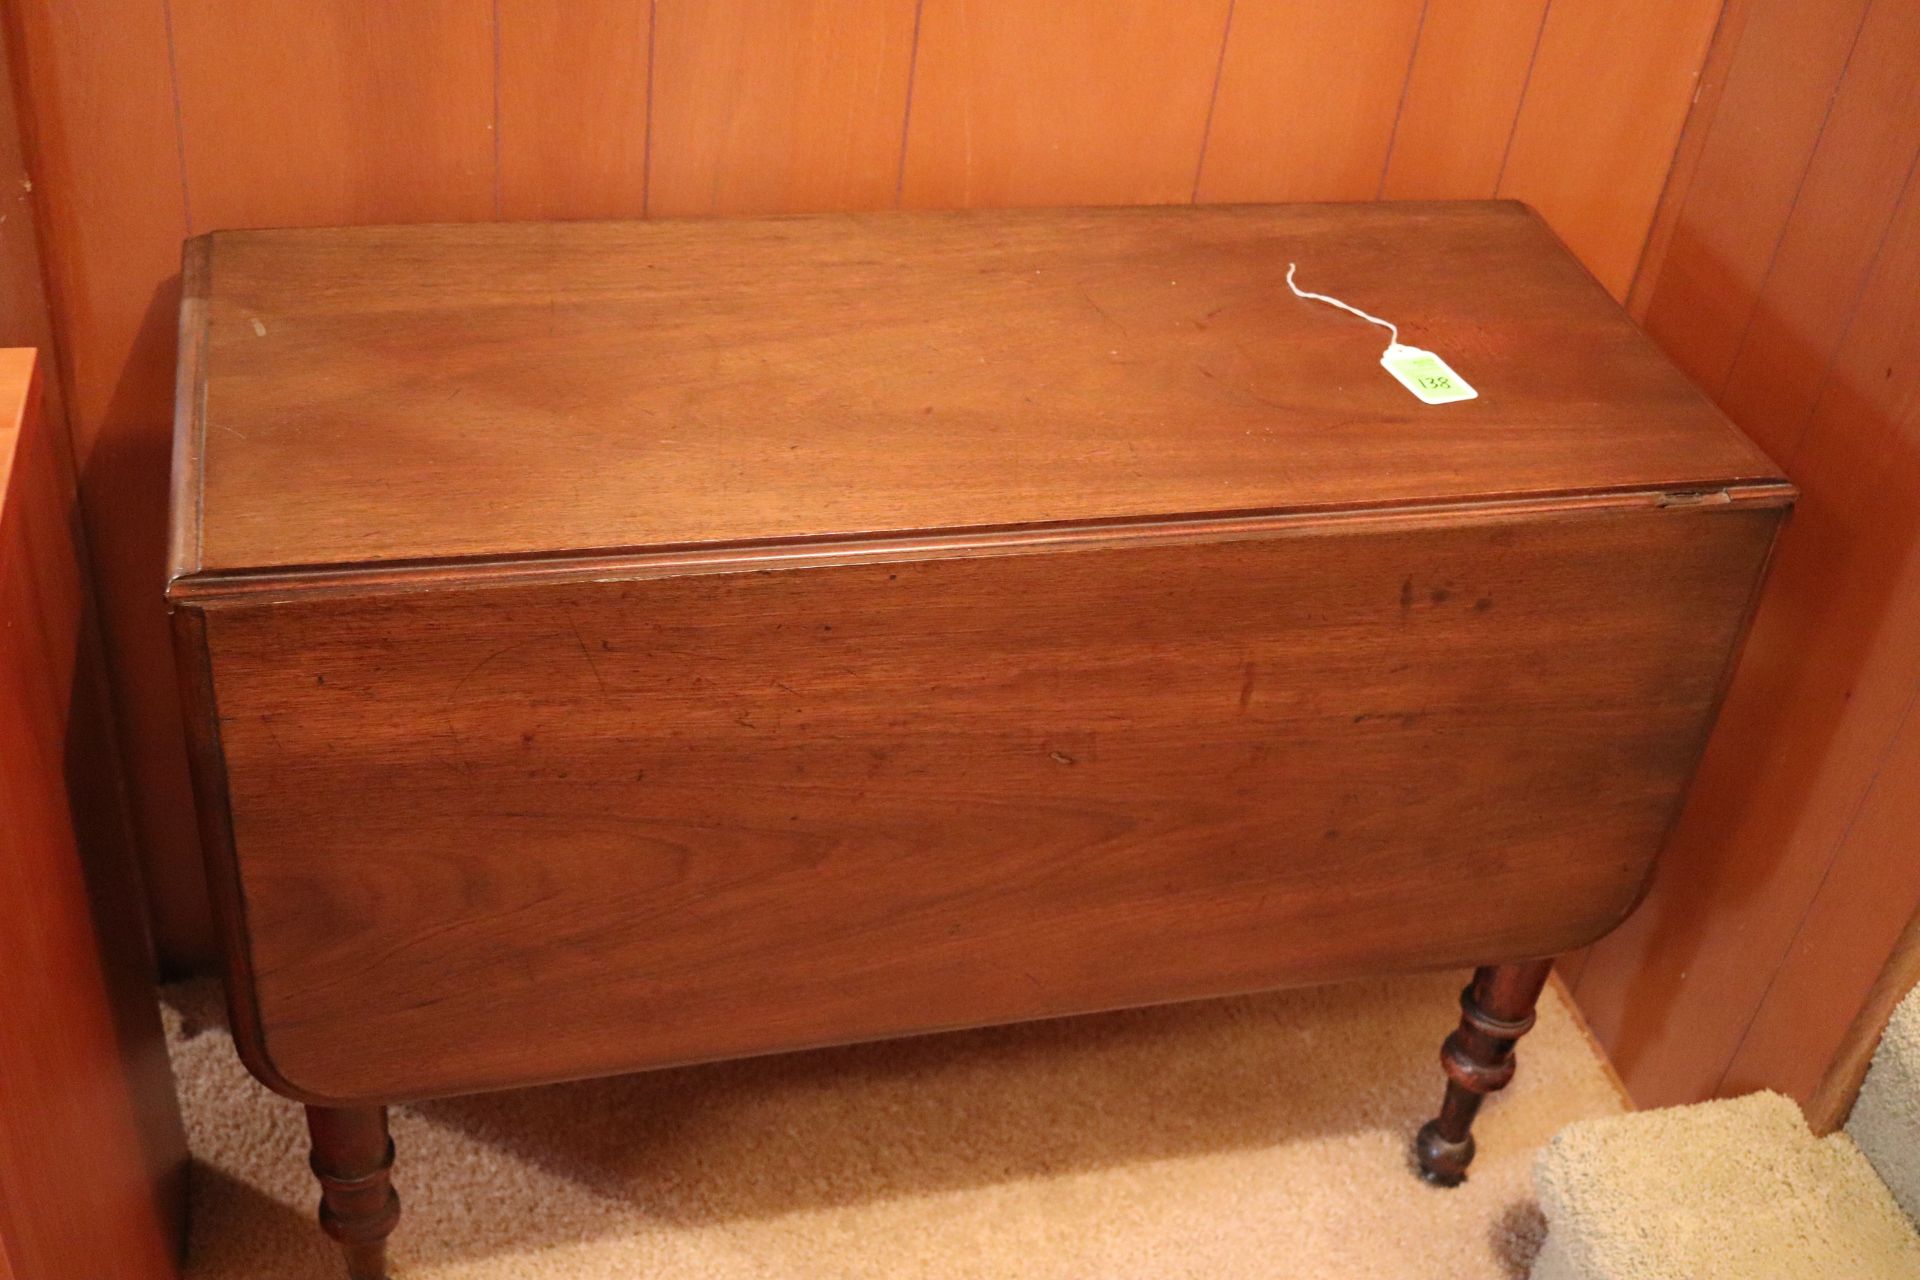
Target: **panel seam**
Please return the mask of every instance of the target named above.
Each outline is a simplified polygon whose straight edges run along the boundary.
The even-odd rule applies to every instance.
[[[1915,156],[1910,160],[1906,179],[1881,230],[1872,256],[1850,303],[1838,337],[1833,345],[1815,393],[1780,464],[1783,468],[1796,459],[1825,399],[1834,377],[1834,371],[1850,339],[1861,307],[1879,272],[1894,225],[1915,193],[1913,187],[1915,177],[1920,174],[1920,149],[1916,149]]]
[[[896,164],[896,183],[893,202],[896,209],[904,205],[904,185],[917,76],[917,68],[924,0],[915,1],[899,149]]]
[[[1375,193],[1375,201],[1383,199],[1397,142],[1398,132],[1403,119],[1427,19],[1430,11],[1431,0],[1423,0],[1413,40],[1409,51],[1401,89]]]
[[[655,127],[655,85],[657,72],[656,51],[658,20],[658,0],[649,0],[646,57],[645,125],[644,130],[643,163],[642,217],[651,217],[653,151]]]
[[[1508,164],[1529,95],[1540,49],[1542,45],[1553,6],[1553,0],[1549,0],[1543,7],[1520,93],[1517,99],[1506,142],[1490,196],[1497,197],[1504,186]]]
[[[185,146],[182,99],[174,29],[172,0],[164,0],[162,12],[166,40],[170,93],[172,102],[177,164],[181,190],[181,204],[186,236],[190,237],[197,233],[192,211]]]
[[[493,216],[498,221],[503,217],[503,201],[501,85],[502,45],[500,18],[500,0],[493,0],[491,8],[492,58]]]
[[[1786,238],[1820,152],[1835,107],[1844,91],[1852,63],[1875,4],[1871,2],[1863,8],[1860,21],[1828,100],[1806,162],[1755,289],[1753,302],[1742,324],[1739,337],[1726,369],[1721,375],[1714,394],[1716,404],[1723,399],[1746,348],[1751,330],[1775,268],[1782,244]]]
[[[1876,753],[1874,765],[1866,785],[1851,808],[1845,825],[1832,843],[1827,863],[1813,892],[1808,898],[1793,932],[1774,967],[1760,998],[1742,1029],[1712,1091],[1718,1096],[1732,1073],[1751,1034],[1789,962],[1849,839],[1869,801],[1875,793],[1889,757],[1920,700],[1920,682],[1916,682],[1899,717]]]
[[[1197,204],[1204,165],[1210,143],[1212,126],[1224,71],[1224,65],[1235,14],[1236,0],[1229,0],[1216,62],[1215,74],[1204,119],[1201,140],[1190,191],[1189,204]]]

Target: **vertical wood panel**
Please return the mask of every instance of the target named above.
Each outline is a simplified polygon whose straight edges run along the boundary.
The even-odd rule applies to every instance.
[[[1497,194],[1531,202],[1604,285],[1620,299],[1625,297],[1658,203],[1720,6],[1720,0],[1554,0],[1547,14]]]
[[[1870,1068],[1872,1056],[1896,1007],[1920,982],[1920,913],[1914,914],[1896,940],[1885,963],[1868,988],[1868,992],[1820,1082],[1804,1106],[1808,1121],[1815,1134],[1825,1135],[1844,1125]],[[1920,814],[1916,814],[1900,838],[1911,840],[1911,833],[1920,827]],[[1915,787],[1910,794],[1920,797],[1920,787]]]
[[[1805,1099],[1844,1034],[1847,1021],[1920,898],[1919,826],[1880,826],[1920,814],[1920,757],[1911,723],[1920,682],[1920,361],[1920,182],[1911,183],[1807,433],[1799,468],[1833,514],[1792,547],[1831,596],[1837,577],[1846,594],[1800,620],[1800,660],[1821,671],[1818,703],[1802,707],[1797,731],[1827,729],[1825,750],[1808,760],[1818,789],[1803,803],[1776,877],[1779,901],[1764,923],[1785,935],[1779,945],[1757,930],[1749,954],[1778,957],[1752,1007],[1758,1007],[1720,1088],[1759,1079]],[[1884,195],[1864,184],[1855,194],[1863,201]],[[1848,143],[1831,131],[1822,149]],[[1851,998],[1829,999],[1836,986]]]
[[[1740,8],[1741,38],[1726,52],[1730,63],[1687,190],[1675,194],[1687,212],[1659,263],[1644,322],[1680,366],[1711,393],[1723,388],[1758,292],[1822,128],[1868,0],[1730,0]]]
[[[26,401],[21,400],[20,352],[0,356],[0,460],[9,456],[7,436],[12,433],[13,472],[0,462],[0,579],[31,574],[38,588],[36,607],[19,596],[0,610],[0,628],[16,640],[38,631],[44,657],[31,668],[0,661],[0,682],[24,680],[58,692],[51,703],[59,743],[70,841],[96,923],[87,944],[112,995],[108,1015],[122,1084],[134,1102],[133,1133],[117,1132],[97,1171],[105,1178],[124,1178],[142,1197],[119,1222],[104,1223],[68,1255],[73,1264],[133,1276],[152,1260],[154,1242],[142,1234],[159,1227],[162,1251],[177,1254],[184,1244],[184,1139],[153,1007],[154,954],[100,626],[98,594],[85,544],[69,419],[55,374],[53,324],[42,271],[37,210],[12,91],[0,101],[0,344],[36,347]],[[2,980],[4,1020],[30,1037],[39,1031],[35,998],[54,994],[58,968],[76,963],[78,956],[47,954],[16,918],[0,922],[0,936],[16,961],[32,969],[29,994]],[[12,871],[29,878],[58,870],[29,862],[57,850],[26,845],[19,800],[0,803],[0,833],[11,827],[17,841],[5,856]],[[65,1161],[91,1125],[117,1125],[126,1100],[96,1097],[73,1133],[60,1135]],[[38,883],[35,904],[24,893],[0,894],[18,909],[57,913],[73,901]],[[26,1125],[36,1119],[17,1070],[0,1070],[13,1084],[0,1089]],[[63,1074],[73,1066],[41,1043],[32,1052],[39,1063]],[[0,773],[27,768],[25,748],[0,752]],[[11,67],[14,32],[0,30],[0,68]],[[8,723],[18,732],[54,733],[17,712]],[[12,1192],[14,1203],[28,1204],[35,1192]],[[36,1202],[43,1215],[59,1207]],[[78,917],[57,926],[73,931]]]
[[[660,0],[657,11],[651,210],[655,215],[782,212],[882,208],[895,203],[917,12],[916,0]]]
[[[1920,820],[1920,751],[1914,740],[1920,678],[1920,302],[1920,186],[1911,169],[1920,120],[1915,83],[1920,18],[1910,6],[1878,0],[1843,54],[1826,45],[1823,75],[1838,77],[1836,93],[1797,88],[1787,99],[1741,87],[1757,73],[1736,63],[1706,125],[1698,173],[1709,176],[1766,138],[1811,138],[1795,172],[1765,175],[1755,200],[1742,202],[1723,179],[1676,186],[1667,253],[1647,262],[1649,315],[1667,317],[1657,335],[1697,359],[1739,356],[1739,392],[1725,401],[1783,448],[1802,493],[1724,713],[1658,881],[1639,915],[1594,948],[1578,993],[1640,1101],[1665,1104],[1766,1085],[1807,1100],[1920,896],[1912,833]],[[1747,4],[1735,57],[1770,70],[1813,36],[1808,5]],[[1772,273],[1703,271],[1705,245],[1766,244]]]
[[[1920,294],[1920,192],[1914,192],[1831,382],[1794,475],[1803,496],[1783,539],[1749,646],[1656,887],[1640,913],[1597,947],[1579,988],[1580,999],[1641,1102],[1660,1104],[1711,1096],[1719,1087],[1829,872],[1904,713],[1920,664],[1920,578],[1912,562],[1920,520],[1920,441],[1913,438],[1920,372],[1911,359]],[[1911,857],[1901,848],[1857,851],[1890,898],[1899,898],[1907,879],[1874,859]],[[1891,945],[1886,933],[1865,920],[1844,924],[1870,947]],[[1843,1007],[1840,1030],[1861,995],[1826,995]],[[1805,1089],[1809,1079],[1781,1079],[1777,1087]]]
[[[1429,0],[1409,81],[1394,133],[1391,155],[1380,194],[1389,199],[1477,199],[1493,197],[1545,16],[1548,0]]]
[[[1184,202],[1191,198],[1228,8],[1227,0],[1060,0],[1041,6],[1022,0],[924,0],[902,187],[902,202],[911,207],[941,207]]]
[[[86,837],[90,809],[113,806],[117,780],[74,749],[97,735],[88,595],[71,539],[68,503],[49,426],[35,411],[32,351],[0,350],[0,685],[0,1017],[0,1250],[22,1277],[101,1276],[162,1280],[175,1276],[183,1232],[185,1146],[159,1023],[137,892],[124,842]]]
[[[1819,144],[1800,185],[1791,216],[1780,237],[1720,401],[1754,439],[1786,465],[1793,465],[1800,437],[1920,147],[1920,6],[1882,0],[1872,5],[1849,60],[1845,79],[1827,112]]]
[[[1295,201],[1372,199],[1378,195],[1422,12],[1423,0],[1370,0],[1358,14],[1350,0],[1237,0],[1197,191],[1201,201]]]
[[[650,6],[637,0],[500,0],[497,8],[499,213],[507,219],[640,217],[646,209],[650,34]]]
[[[1784,959],[1717,1090],[1730,1096],[1766,1086],[1807,1101],[1815,1097],[1827,1065],[1842,1051],[1862,993],[1870,992],[1883,965],[1895,949],[1904,927],[1920,910],[1920,722],[1911,695],[1899,731],[1875,765],[1872,778]],[[1920,581],[1906,585],[1906,598],[1920,597]],[[1920,618],[1909,616],[1904,624],[1920,627]]]
[[[194,231],[240,226],[276,226],[484,219],[494,214],[493,36],[491,0],[247,0],[170,0],[189,209]]]
[[[1657,272],[1648,267],[1664,261],[1712,130],[1711,125],[1728,80],[1734,51],[1739,48],[1754,0],[1725,0],[1676,150],[1668,178],[1642,253],[1641,266],[1636,271],[1626,304],[1630,315],[1644,326]]]
[[[161,955],[177,969],[211,962],[214,949],[160,590],[163,567],[178,246],[187,229],[169,67],[166,16],[161,0],[21,0],[7,9],[18,95],[28,105],[21,122],[33,173],[90,549],[102,589],[109,666],[132,786],[139,849]]]

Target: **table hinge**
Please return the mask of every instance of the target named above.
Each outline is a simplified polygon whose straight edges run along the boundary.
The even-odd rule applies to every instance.
[[[1671,491],[1661,494],[1656,505],[1662,508],[1728,504],[1732,499],[1726,487],[1708,490]]]

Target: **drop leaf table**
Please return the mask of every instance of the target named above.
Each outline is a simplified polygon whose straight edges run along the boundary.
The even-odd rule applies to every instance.
[[[384,1107],[393,1102],[868,1039],[1448,966],[1480,966],[1444,1052],[1445,1103],[1415,1142],[1419,1167],[1441,1184],[1464,1177],[1477,1105],[1506,1082],[1552,956],[1602,936],[1634,907],[1702,746],[1792,487],[1658,352],[1530,211],[1510,202],[1130,209],[229,232],[186,248],[169,599],[238,1050],[262,1082],[307,1107],[324,1221],[357,1280],[384,1275],[384,1239],[398,1217]],[[1401,342],[1437,353],[1477,398],[1429,405],[1381,367],[1384,331],[1286,287],[1289,262],[1302,283],[1399,325]]]

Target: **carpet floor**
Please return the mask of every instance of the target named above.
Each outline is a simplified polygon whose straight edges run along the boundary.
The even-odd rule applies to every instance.
[[[1513,1087],[1488,1104],[1476,1129],[1481,1151],[1467,1186],[1445,1192],[1411,1175],[1407,1141],[1439,1099],[1438,1043],[1454,1021],[1461,974],[1442,974],[1183,1005],[682,1069],[399,1107],[392,1117],[404,1214],[391,1251],[400,1280],[793,1280],[1001,1280],[1509,1279],[1524,1276],[1541,1230],[1528,1179],[1533,1154],[1565,1122],[1624,1109],[1610,1075],[1556,986],[1548,988]],[[338,1280],[334,1253],[316,1230],[300,1109],[259,1087],[236,1061],[211,984],[172,988],[167,1023],[193,1151],[191,1280]]]

